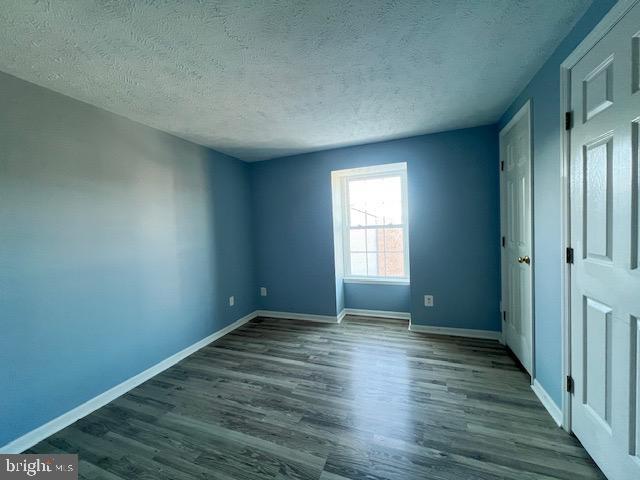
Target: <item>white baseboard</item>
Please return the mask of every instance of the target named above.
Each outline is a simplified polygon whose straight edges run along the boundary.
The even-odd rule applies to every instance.
[[[530,386],[542,404],[546,409],[557,425],[561,427],[563,423],[563,415],[562,411],[555,403],[546,391],[538,381],[534,380],[533,384]]]
[[[344,318],[345,317],[347,313],[346,314],[346,309],[342,309],[342,311],[338,314],[337,318],[337,322],[340,323],[341,323]]]
[[[410,320],[412,315],[408,312],[398,312],[378,310],[359,309],[345,308],[343,311],[345,315],[352,315],[373,317],[380,318],[386,318],[404,320]]]
[[[496,340],[500,340],[501,336],[501,332],[484,330],[467,329],[419,325],[410,323],[409,330],[415,332],[442,335],[487,339]]]
[[[43,425],[0,447],[0,453],[20,453],[30,448],[45,439],[112,401],[165,370],[202,348],[243,325],[257,316],[257,312],[255,311],[169,357],[151,367],[91,399]]]
[[[258,317],[275,318],[311,321],[325,323],[340,323],[341,319],[339,315],[334,316],[326,315],[308,314],[289,312],[270,311],[264,310],[258,310],[256,313]]]

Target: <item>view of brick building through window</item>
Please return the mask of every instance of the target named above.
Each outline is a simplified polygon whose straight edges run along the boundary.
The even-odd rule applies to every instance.
[[[377,268],[377,276],[395,276],[400,277],[404,276],[403,241],[403,233],[402,229],[394,228],[396,229],[377,229],[377,245],[383,245],[383,251],[378,251]]]

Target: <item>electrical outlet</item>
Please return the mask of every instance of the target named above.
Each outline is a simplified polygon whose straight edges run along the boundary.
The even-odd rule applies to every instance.
[[[260,287],[260,296],[265,297],[267,296],[267,288],[265,287]]]
[[[229,306],[234,306],[235,304],[235,298],[234,296],[230,296],[229,299]]]
[[[434,305],[434,300],[433,295],[425,295],[424,298],[424,303],[425,307],[433,307]]]

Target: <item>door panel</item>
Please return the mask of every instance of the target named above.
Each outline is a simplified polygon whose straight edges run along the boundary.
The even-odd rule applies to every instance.
[[[606,109],[613,105],[613,54],[585,77],[582,86],[583,90],[584,112],[584,122],[588,121]]]
[[[638,404],[639,346],[638,315],[640,311],[640,274],[637,267],[638,237],[638,120],[640,116],[640,99],[638,61],[638,33],[640,29],[640,8],[637,3],[571,70],[571,103],[576,121],[570,133],[571,153],[570,171],[571,185],[571,235],[575,261],[571,269],[571,370],[574,381],[574,391],[571,399],[572,429],[610,480],[640,479]]]
[[[520,322],[514,320],[519,319],[521,314],[520,310],[521,302],[520,274],[518,265],[509,265],[510,273],[510,279],[509,284],[512,288],[509,288],[509,298],[510,314],[514,319],[511,328],[514,328],[517,332],[521,332]]]
[[[638,258],[640,250],[640,170],[639,162],[640,134],[638,121],[637,120],[632,123],[632,169],[631,178],[632,186],[631,198],[632,196],[631,233],[632,237],[631,239],[630,268],[634,270],[638,269]],[[637,42],[638,38],[634,38],[634,46]]]
[[[501,160],[504,166],[501,173],[501,198],[502,212],[501,219],[504,242],[502,250],[502,307],[505,313],[503,320],[503,334],[505,342],[518,358],[528,372],[532,373],[533,328],[532,323],[532,266],[531,262],[532,252],[531,225],[531,161],[529,104],[528,103],[500,133]],[[526,262],[521,259],[527,258]]]
[[[585,146],[584,150],[583,181],[583,204],[584,217],[583,222],[584,240],[584,258],[611,261],[612,213],[612,160],[613,136],[608,133],[605,137]]]
[[[507,227],[507,241],[512,248],[519,237],[519,223],[517,217],[519,199],[517,195],[517,191],[512,178],[508,178],[506,182],[507,184],[507,206],[506,206],[508,214]]]
[[[611,429],[611,372],[612,360],[611,331],[612,324],[611,317],[612,308],[591,298],[584,297],[584,311],[583,315],[584,325],[583,337],[584,341],[583,360],[584,364],[583,371],[584,386],[582,403],[589,407],[591,413],[607,428]]]
[[[631,443],[629,452],[640,464],[640,367],[640,322],[637,316],[631,316],[630,341],[631,363],[631,381],[630,410],[629,422]]]

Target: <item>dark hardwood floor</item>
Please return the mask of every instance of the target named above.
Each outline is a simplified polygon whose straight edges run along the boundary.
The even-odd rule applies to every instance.
[[[604,478],[577,440],[558,428],[532,393],[525,376],[498,342],[412,333],[403,322],[348,317],[339,325],[263,318],[252,321],[31,449],[29,453],[78,452],[81,478],[94,479],[312,479],[331,480],[488,479]]]

